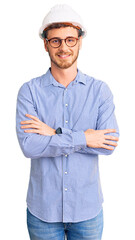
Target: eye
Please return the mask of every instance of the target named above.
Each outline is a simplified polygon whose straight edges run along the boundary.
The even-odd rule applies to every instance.
[[[52,38],[51,43],[55,44],[56,42],[56,44],[59,43],[59,39],[53,39]]]
[[[70,43],[72,43],[76,41],[76,39],[74,38],[69,37],[71,38],[67,38],[67,42]]]

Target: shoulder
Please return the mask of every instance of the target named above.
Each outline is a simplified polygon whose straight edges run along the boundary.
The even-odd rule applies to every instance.
[[[90,84],[91,83],[96,87],[100,87],[104,89],[104,88],[108,88],[109,89],[108,83],[107,83],[103,80],[96,78],[87,74],[82,73],[84,74],[83,75],[86,80],[86,82]]]
[[[28,81],[27,81],[21,85],[19,89],[18,94],[20,94],[24,92],[26,93],[38,88],[42,87],[42,82],[44,81],[45,75],[44,73],[43,75],[33,78]]]
[[[24,83],[23,85],[26,85],[30,87],[41,87],[42,85],[42,81],[44,80],[45,76],[45,74],[42,75],[34,78],[33,78],[30,80]]]
[[[112,93],[109,86],[108,85],[105,81],[101,80],[83,73],[82,76],[84,79],[85,84],[86,82],[86,88],[87,86],[88,90],[92,90],[92,91],[94,95],[95,96],[99,96],[99,98],[103,99],[107,99],[108,97],[112,97]]]
[[[108,91],[109,89],[109,88],[108,84],[104,81],[100,79],[98,79],[94,77],[87,74],[82,73],[84,74],[82,75],[85,80],[87,86],[90,87],[88,86],[95,88],[93,89],[103,91],[101,90],[105,91],[104,90]]]

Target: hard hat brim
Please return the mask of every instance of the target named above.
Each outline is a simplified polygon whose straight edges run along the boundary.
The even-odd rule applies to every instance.
[[[67,22],[67,26],[70,25],[68,26],[75,27],[77,30],[77,28],[82,30],[83,34],[82,37],[84,38],[85,37],[87,33],[86,29],[83,29],[85,28],[80,25],[80,24],[73,22],[69,22],[71,23]],[[43,31],[46,30],[47,30],[48,27],[54,23],[64,23],[62,22],[53,22],[53,23],[46,25],[42,25],[39,31],[39,35],[41,39],[44,39]],[[65,21],[64,24],[66,24]]]

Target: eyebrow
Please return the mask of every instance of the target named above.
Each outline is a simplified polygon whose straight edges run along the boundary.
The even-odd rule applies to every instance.
[[[49,39],[62,39],[64,38],[57,37],[54,37],[50,38],[48,39],[47,37],[46,39],[50,40]],[[72,36],[68,36],[63,39],[70,38],[70,37],[73,38],[77,38],[79,37]]]

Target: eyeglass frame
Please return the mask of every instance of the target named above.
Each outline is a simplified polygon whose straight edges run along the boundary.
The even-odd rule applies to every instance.
[[[66,45],[69,47],[73,47],[76,46],[77,43],[80,38],[79,36],[78,38],[71,36],[66,37],[65,39],[63,39],[56,37],[49,39],[45,38],[48,43],[49,41],[50,46],[53,48],[59,48],[61,46],[62,42],[62,40],[64,40]],[[76,39],[76,44],[72,46],[68,46],[66,42],[66,38],[67,40],[68,38],[72,38]],[[60,45],[57,47],[53,47],[50,43],[50,42],[52,39],[56,39],[60,40]]]

